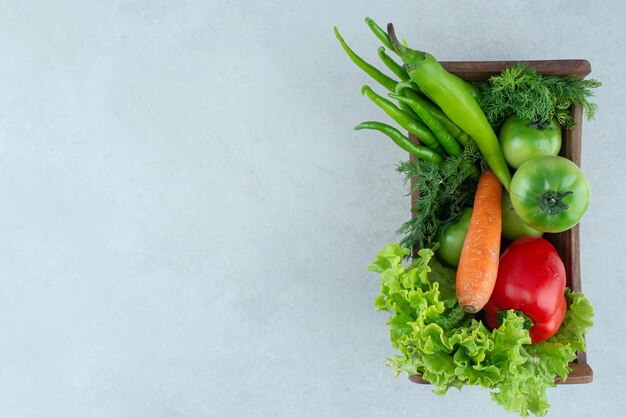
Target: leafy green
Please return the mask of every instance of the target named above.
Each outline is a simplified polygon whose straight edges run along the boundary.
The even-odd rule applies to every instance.
[[[484,168],[485,164],[482,155],[474,143],[464,149],[461,156],[448,156],[440,166],[424,160],[401,162],[397,167],[397,171],[404,174],[406,183],[413,181],[410,193],[419,192],[419,198],[414,209],[414,216],[400,227],[396,233],[404,236],[401,242],[402,247],[411,248],[415,246],[419,248],[432,247],[439,231],[446,224],[452,222],[461,215],[462,209],[473,203],[479,173],[477,166]]]
[[[455,295],[455,271],[439,264],[431,249],[421,249],[411,265],[405,267],[402,263],[409,253],[408,249],[393,243],[380,252],[368,268],[380,274],[380,293],[375,302],[376,309],[391,313],[388,321],[391,343],[398,353],[387,360],[397,376],[401,371],[410,375],[419,374],[435,386],[434,393],[442,395],[451,387],[461,389],[463,385],[479,385],[493,390],[490,397],[508,410],[524,416],[530,414],[545,415],[549,406],[545,390],[554,385],[555,375],[565,379],[571,370],[568,365],[576,356],[576,350],[585,350],[583,334],[592,324],[593,311],[589,302],[581,293],[565,290],[569,308],[559,331],[548,340],[532,346],[524,316],[512,310],[506,312],[500,327],[491,331],[475,316],[464,312],[458,305]]]
[[[551,119],[555,117],[561,125],[571,129],[575,125],[569,108],[573,105],[581,105],[588,119],[592,119],[597,109],[597,104],[588,101],[593,94],[592,89],[602,86],[600,82],[593,79],[581,80],[573,76],[560,77],[556,76],[540,76],[534,68],[529,68],[522,64],[517,64],[504,70],[501,74],[491,77],[481,89],[479,103],[492,126],[497,126],[507,117],[514,114],[520,118],[531,121],[540,126],[548,126]]]

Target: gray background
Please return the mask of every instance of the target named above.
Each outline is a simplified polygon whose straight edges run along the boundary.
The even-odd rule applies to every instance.
[[[364,268],[408,216],[409,202],[395,164],[406,155],[376,134],[351,131],[354,124],[369,119],[387,120],[358,90],[368,79],[345,57],[331,30],[337,24],[348,43],[373,62],[377,43],[362,21],[368,15],[382,24],[392,20],[402,38],[444,60],[587,58],[593,63],[593,77],[605,82],[595,97],[601,109],[595,121],[584,124],[583,167],[593,188],[593,202],[581,226],[583,288],[596,307],[596,324],[588,336],[589,361],[596,373],[593,384],[550,389],[551,417],[613,416],[626,408],[624,346],[623,259],[624,239],[624,86],[626,6],[624,2],[540,1],[269,2],[161,1],[0,1],[0,415],[4,417],[328,417],[506,416],[483,390],[469,388],[440,397],[402,377],[395,379],[384,358],[392,353],[385,324],[386,314],[373,311],[378,278]]]

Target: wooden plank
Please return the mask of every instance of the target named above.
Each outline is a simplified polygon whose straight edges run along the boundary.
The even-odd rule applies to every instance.
[[[569,365],[573,369],[568,375],[566,380],[564,381],[558,377],[555,378],[555,384],[584,384],[589,383],[593,381],[593,372],[591,368],[586,363],[582,363],[573,362]],[[429,385],[430,383],[419,375],[413,375],[408,378],[413,382],[419,384],[425,384]]]
[[[577,225],[569,230],[556,234],[546,234],[546,238],[552,242],[562,259],[565,265],[567,278],[567,286],[574,291],[581,291],[580,270],[580,237],[579,226]],[[563,144],[560,153],[561,156],[569,159],[580,166],[581,160],[582,136],[582,111],[580,106],[574,106],[572,110],[573,119],[576,124],[575,128],[571,129],[565,129],[563,132]]]
[[[581,59],[570,59],[566,60],[535,60],[503,61],[444,61],[440,63],[449,71],[468,81],[481,81],[486,80],[490,77],[498,74],[506,68],[518,63],[522,63],[526,64],[530,67],[535,68],[539,74],[546,75],[555,75],[559,76],[568,75],[572,75],[582,79],[591,72],[591,66],[589,61]]]
[[[565,240],[565,249],[568,259],[568,265],[570,269],[568,273],[570,288],[575,291],[582,291],[580,248],[580,226],[578,225],[567,231],[569,239]],[[566,129],[564,137],[564,155],[580,167],[582,159],[582,139],[583,111],[581,106],[573,106],[572,111],[572,116],[576,126],[572,129]],[[578,362],[587,365],[587,356],[585,352],[579,350],[577,353]],[[589,369],[591,374],[591,367]]]
[[[593,381],[593,372],[591,368],[588,364],[584,363],[569,363],[572,370],[568,375],[566,380],[564,381],[557,377],[555,380],[555,383],[560,384],[584,384],[589,383]]]

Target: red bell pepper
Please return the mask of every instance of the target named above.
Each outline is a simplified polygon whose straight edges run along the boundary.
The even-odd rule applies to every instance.
[[[566,279],[565,267],[556,250],[549,242],[542,238],[536,237],[524,237],[513,242],[501,256],[496,283],[490,299],[484,308],[486,321],[490,327],[495,328],[499,326],[498,315],[499,311],[512,309],[520,311],[526,315],[533,323],[529,330],[533,344],[542,341],[555,334],[562,322],[566,312],[567,304],[564,294]]]

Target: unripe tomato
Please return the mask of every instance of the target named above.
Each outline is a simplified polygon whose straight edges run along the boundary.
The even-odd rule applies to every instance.
[[[541,237],[544,233],[529,226],[522,221],[515,211],[512,205],[509,193],[505,190],[503,190],[502,199],[502,236],[508,240],[512,241],[525,236],[536,236]]]
[[[549,126],[543,128],[529,121],[521,119],[514,115],[507,118],[501,127],[499,137],[505,159],[510,166],[514,168],[518,168],[524,163],[538,157],[550,155],[555,157],[559,153],[562,141],[561,128],[556,119],[552,119]]]
[[[590,188],[586,178],[578,166],[568,159],[557,156],[546,156],[534,159],[523,164],[515,173],[510,184],[510,194],[513,208],[522,221],[533,228],[544,232],[557,233],[569,229],[578,223],[589,206],[590,196]]]
[[[454,223],[448,224],[444,226],[438,236],[439,247],[436,252],[437,254],[443,261],[452,266],[458,266],[461,252],[472,214],[472,208],[466,208],[462,210],[460,218]]]

